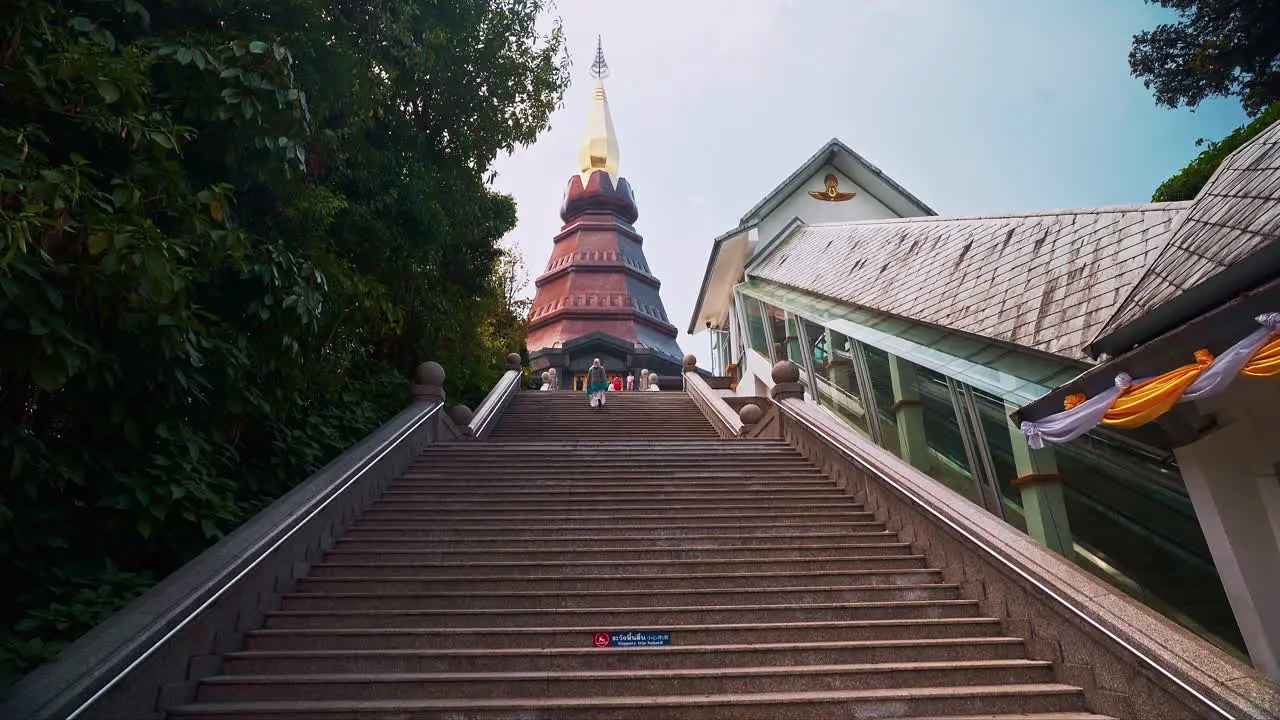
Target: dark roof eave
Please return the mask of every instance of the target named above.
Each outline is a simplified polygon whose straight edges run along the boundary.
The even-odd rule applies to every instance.
[[[1174,328],[1181,326],[1280,275],[1280,242],[1262,248],[1186,291],[1162,303],[1131,322],[1095,339],[1085,350],[1092,357],[1096,358],[1103,354],[1115,356],[1148,342]]]
[[[1196,317],[1091,368],[1072,380],[1011,414],[1015,424],[1025,420],[1038,420],[1061,411],[1064,398],[1071,393],[1084,392],[1089,398],[1110,387],[1119,372],[1126,372],[1136,379],[1160,374],[1190,362],[1195,350],[1206,348],[1217,354],[1257,328],[1256,316],[1266,312],[1275,312],[1280,306],[1280,278],[1274,278],[1244,293],[1239,293]]]

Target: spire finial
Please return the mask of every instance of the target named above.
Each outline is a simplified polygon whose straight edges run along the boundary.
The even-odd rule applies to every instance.
[[[597,170],[604,170],[616,183],[619,177],[618,172],[619,149],[603,85],[603,78],[608,75],[608,66],[604,56],[600,38],[598,35],[596,56],[589,73],[596,79],[587,125],[579,151],[579,166],[583,184],[586,185],[591,174]]]
[[[590,68],[590,76],[597,79],[601,79],[608,77],[609,69],[603,52],[601,36],[597,35],[597,46],[595,58]]]

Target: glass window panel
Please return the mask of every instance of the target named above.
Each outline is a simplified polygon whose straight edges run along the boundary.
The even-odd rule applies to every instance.
[[[1027,528],[1021,498],[1021,491],[1011,483],[1019,476],[1013,452],[1011,429],[1006,413],[1004,402],[982,391],[970,388],[979,416],[996,477],[996,483],[1004,509],[1004,519],[1010,524],[1025,532]]]
[[[766,357],[770,356],[764,328],[764,320],[760,302],[753,298],[742,296],[743,306],[746,317],[748,343],[750,348],[760,353]]]
[[[943,338],[948,334],[945,331],[922,325],[914,325],[903,330],[901,336],[914,342],[925,344],[931,344]]]
[[[888,354],[873,346],[862,344],[868,375],[873,392],[875,409],[880,423],[883,447],[901,455],[901,445],[898,435],[896,420],[896,415],[891,409],[895,401],[893,393],[891,374]]]
[[[815,363],[814,367],[817,385],[817,397],[820,404],[830,410],[865,437],[871,436],[865,407],[859,391],[855,367],[851,353],[851,340],[847,336],[811,324],[809,332],[824,332],[823,344],[830,352],[821,366]]]
[[[981,507],[982,501],[975,484],[945,379],[942,375],[927,368],[913,364],[921,403],[925,439],[929,452],[928,474]]]
[[[793,323],[788,322],[787,312],[766,303],[765,310],[773,339],[776,360],[788,359],[804,367],[798,335]]]
[[[985,344],[977,340],[953,334],[949,334],[933,344],[940,351],[958,357],[968,357],[978,352],[984,348]]]
[[[1023,353],[1009,353],[993,364],[1004,372],[1033,381],[1039,381],[1052,376],[1056,370],[1061,369],[1061,364],[1042,358]]]

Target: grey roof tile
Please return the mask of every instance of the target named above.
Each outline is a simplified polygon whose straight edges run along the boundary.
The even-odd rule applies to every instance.
[[[1109,334],[1141,317],[1160,305],[1212,277],[1225,268],[1245,260],[1261,249],[1280,241],[1280,122],[1277,122],[1228,157],[1201,191],[1172,235],[1167,237],[1158,255],[1152,259],[1146,271],[1111,317],[1100,327],[1093,328],[1095,339]]]
[[[1166,203],[1015,215],[948,218],[934,217],[801,226],[747,271],[751,275],[884,312],[1081,360],[1086,359],[1080,349],[1110,314],[1109,310],[1142,275],[1146,262],[1168,239],[1174,218],[1191,203]]]

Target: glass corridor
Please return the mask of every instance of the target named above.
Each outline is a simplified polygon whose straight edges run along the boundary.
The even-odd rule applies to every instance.
[[[739,326],[746,329],[744,346],[773,363],[786,358],[798,363],[807,395],[861,434],[1020,530],[1029,532],[1023,494],[1038,491],[1019,486],[1017,479],[1052,473],[1062,478],[1060,501],[1068,519],[1071,534],[1059,544],[1036,537],[1087,571],[1244,660],[1243,643],[1173,456],[1141,441],[1141,434],[1098,430],[1066,445],[1033,452],[1007,416],[1016,408],[1079,373],[1084,366],[862,310],[756,279],[738,287],[736,302]]]

